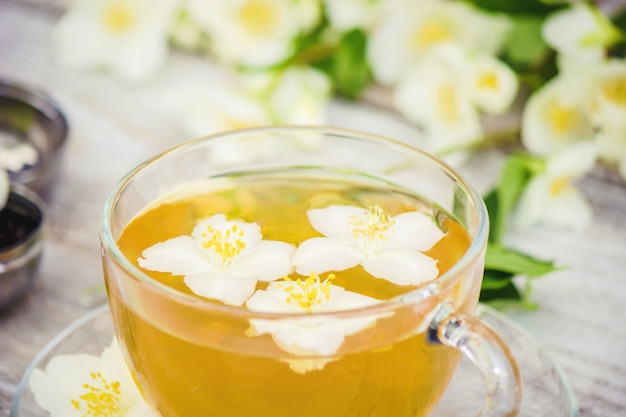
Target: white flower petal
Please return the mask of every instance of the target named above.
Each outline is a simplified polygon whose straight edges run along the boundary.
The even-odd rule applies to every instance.
[[[540,224],[551,225],[580,232],[588,228],[592,221],[593,215],[592,209],[583,194],[572,186],[560,194],[558,198],[554,198],[546,206]]]
[[[312,209],[307,211],[307,216],[312,227],[326,237],[343,242],[354,242],[354,237],[352,229],[350,226],[350,219],[353,217],[362,217],[367,214],[367,210],[363,208],[359,207],[343,205],[334,205],[321,209]]]
[[[522,116],[522,141],[525,147],[533,154],[545,156],[552,154],[578,141],[592,139],[594,135],[589,114],[591,99],[590,81],[582,78],[583,73],[578,76],[561,76],[551,81],[535,92],[528,100]]]
[[[362,252],[354,246],[350,245],[326,238],[311,238],[301,243],[291,257],[291,262],[295,267],[297,272],[302,275],[308,275],[313,272],[322,273],[329,271],[341,271],[355,266],[362,260],[364,256]]]
[[[235,227],[236,227],[237,232],[241,232],[241,239],[248,245],[262,240],[262,236],[260,228],[257,224],[234,220],[229,222],[224,214],[217,214],[199,222],[194,228],[192,232],[192,237],[198,241],[204,241],[203,234],[207,231],[207,227],[211,227],[218,231],[225,233]]]
[[[575,179],[581,177],[591,171],[595,166],[597,158],[597,148],[594,143],[589,141],[576,143],[549,157],[547,161],[546,174],[552,178],[559,177],[567,177],[571,179]]]
[[[419,212],[406,212],[393,217],[395,223],[393,231],[393,235],[389,242],[385,247],[386,250],[395,249],[411,249],[419,251],[427,251],[445,235],[443,231],[437,226],[431,217]]]
[[[156,244],[142,252],[142,258],[138,258],[138,262],[141,267],[151,271],[168,272],[174,275],[185,275],[198,273],[210,270],[212,267],[208,260],[206,255],[202,249],[194,239],[188,236],[180,236]]]
[[[301,356],[314,355],[328,356],[334,354],[340,347],[345,339],[343,328],[333,322],[330,322],[323,325],[312,327],[291,327],[272,333],[272,337],[280,348],[292,354]]]
[[[243,305],[246,300],[253,294],[256,286],[257,280],[252,276],[236,274],[227,270],[217,270],[210,273],[204,273],[184,276],[184,282],[195,294],[209,298],[218,300],[226,304],[238,306]]]
[[[254,244],[248,251],[244,251],[237,259],[237,270],[244,270],[249,274],[262,281],[272,281],[287,275],[291,272],[292,266],[290,259],[295,250],[294,246],[284,242],[262,240]]]
[[[470,61],[472,70],[471,95],[473,100],[479,108],[488,113],[495,114],[500,114],[508,110],[517,94],[518,88],[518,84],[517,77],[513,70],[501,61],[494,57],[486,55],[481,56]]]
[[[437,261],[419,252],[410,250],[394,250],[373,255],[365,259],[362,264],[366,271],[376,277],[385,279],[397,285],[418,285],[436,278],[439,272],[436,265]]]
[[[101,355],[99,368],[104,376],[110,381],[119,381],[121,388],[120,400],[122,408],[126,409],[131,407],[141,400],[141,395],[132,377],[116,339],[114,338],[110,345],[104,349]]]
[[[546,20],[542,28],[542,36],[549,45],[558,51],[562,55],[573,57],[576,62],[599,62],[602,58],[604,45],[600,44],[593,45],[583,42],[584,38],[600,30],[596,18],[592,12],[591,7],[583,3],[577,3],[570,7],[557,12],[549,16]]]
[[[38,369],[33,370],[29,383],[30,388],[34,395],[37,404],[50,413],[51,417],[79,417],[83,414],[82,410],[78,410],[70,404],[71,399],[78,399],[84,392],[83,384],[90,381],[90,372],[99,371],[100,360],[96,356],[84,354],[75,354],[71,355],[59,355],[52,358],[45,367],[45,371]]]

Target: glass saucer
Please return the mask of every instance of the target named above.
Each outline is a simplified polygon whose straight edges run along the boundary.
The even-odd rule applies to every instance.
[[[569,385],[559,369],[537,342],[515,323],[501,313],[485,305],[479,305],[477,315],[496,330],[509,346],[519,365],[523,386],[523,394],[519,417],[579,417],[576,401]],[[35,357],[27,369],[19,384],[11,406],[10,417],[48,417],[48,413],[39,407],[28,387],[28,383],[32,370],[36,368],[44,368],[48,360],[55,355],[73,353],[88,353],[99,356],[103,349],[110,344],[113,336],[112,324],[107,305],[102,305],[79,319],[63,330],[46,345]],[[429,417],[466,417],[479,415],[484,399],[484,393],[479,374],[468,361],[463,359],[446,393],[436,408]]]

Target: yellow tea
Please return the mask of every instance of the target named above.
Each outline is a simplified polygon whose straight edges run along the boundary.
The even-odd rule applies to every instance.
[[[351,295],[350,300],[366,300],[363,309],[387,300],[399,299],[447,271],[465,253],[471,242],[463,227],[443,210],[404,189],[355,173],[327,173],[311,170],[238,174],[198,183],[151,204],[127,225],[117,241],[120,249],[129,261],[161,284],[154,290],[140,282],[124,286],[106,270],[110,304],[118,333],[136,381],[147,399],[165,417],[214,416],[231,417],[414,417],[425,416],[440,398],[461,356],[452,348],[430,343],[426,334],[432,308],[444,299],[454,299],[460,311],[473,311],[478,288],[463,289],[459,283],[417,307],[372,312],[367,322],[358,322],[330,308],[312,323],[295,324],[299,317],[307,315],[337,292]],[[254,223],[263,239],[282,249],[293,247],[292,259],[303,259],[302,266],[327,249],[323,243],[342,245],[325,240],[326,226],[316,226],[315,216],[335,215],[349,209],[364,216],[346,215],[355,240],[369,244],[377,239],[399,254],[380,253],[381,259],[400,259],[406,249],[396,249],[386,232],[390,225],[399,225],[408,213],[419,213],[441,231],[441,238],[420,252],[436,266],[437,275],[413,285],[408,278],[383,279],[372,274],[382,267],[367,255],[355,265],[339,270],[309,271],[297,264],[280,278],[258,279],[241,304],[233,298],[199,295],[191,284],[200,272],[182,263],[173,267],[166,258],[164,242],[192,242],[195,235],[201,248],[210,249],[223,270],[231,267],[230,259],[246,250],[252,244],[244,239],[243,227]],[[286,291],[285,305],[301,306],[302,314],[293,314],[288,325],[271,315],[257,314],[252,302],[280,289]],[[185,294],[183,306],[169,300],[168,291]],[[322,244],[306,255],[296,251],[314,244]],[[199,235],[196,226],[207,219],[213,219]],[[323,331],[306,335],[308,330],[320,327]],[[356,249],[345,247],[346,254],[357,253]],[[377,253],[378,248],[367,248],[368,253]],[[205,308],[209,297],[214,308]],[[162,272],[168,268],[181,273]],[[215,230],[222,223],[229,227]],[[334,328],[344,319],[345,325]]]

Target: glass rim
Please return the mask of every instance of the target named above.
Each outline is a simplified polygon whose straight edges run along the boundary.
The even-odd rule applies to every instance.
[[[269,319],[277,319],[311,317],[356,317],[365,314],[381,314],[407,305],[425,302],[443,291],[451,285],[462,275],[462,271],[480,255],[488,240],[489,220],[485,203],[475,188],[470,184],[454,169],[444,161],[413,145],[385,136],[348,128],[318,125],[273,125],[262,127],[246,128],[220,132],[189,139],[151,157],[138,165],[123,176],[109,193],[105,201],[100,219],[98,231],[102,249],[120,269],[129,275],[181,304],[204,310],[219,312],[233,316],[242,316]],[[166,285],[151,277],[129,261],[119,248],[111,230],[112,213],[122,193],[134,178],[145,169],[157,162],[185,149],[214,139],[268,133],[285,133],[288,132],[307,132],[365,140],[371,143],[389,143],[429,160],[457,182],[470,197],[477,212],[477,222],[476,233],[472,239],[470,245],[458,261],[444,273],[428,283],[402,294],[369,306],[332,311],[305,313],[262,312],[251,310],[244,306],[228,305],[215,300],[202,298],[181,292]]]

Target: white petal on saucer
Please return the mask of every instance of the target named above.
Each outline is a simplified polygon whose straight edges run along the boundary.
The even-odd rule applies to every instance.
[[[292,269],[290,258],[296,248],[288,243],[277,241],[269,241],[263,240],[255,243],[248,251],[244,251],[237,260],[238,269],[242,269],[259,280],[264,281],[272,281],[280,278],[290,273]]]
[[[374,276],[379,278],[383,278],[397,285],[418,285],[436,278],[439,272],[435,260],[419,252],[410,250],[396,250],[378,253],[365,259],[362,264],[365,270]]]
[[[185,276],[184,282],[195,294],[209,298],[218,300],[230,305],[240,306],[252,295],[255,289],[257,280],[251,276],[245,276],[239,275],[227,270],[215,270],[210,273],[198,274]]]
[[[437,226],[431,217],[419,212],[409,212],[399,214],[392,219],[395,221],[393,236],[386,248],[391,249],[399,248],[406,249],[413,249],[419,251],[423,251],[428,250],[445,235]]]
[[[160,242],[145,250],[142,253],[143,258],[139,258],[138,262],[141,267],[152,271],[169,272],[175,275],[185,275],[194,274],[210,270],[212,268],[205,253],[195,240],[188,236],[179,236],[164,242]]]
[[[39,369],[33,370],[29,383],[37,404],[50,413],[51,417],[78,417],[82,416],[82,410],[75,409],[69,401],[73,398],[77,398],[84,393],[83,383],[90,381],[89,373],[100,369],[100,359],[96,356],[85,354],[74,354],[72,355],[59,355],[52,358],[45,367],[45,372]]]
[[[312,272],[321,273],[334,270],[339,271],[347,269],[357,265],[363,258],[363,254],[356,246],[352,246],[327,238],[312,238],[300,244],[292,256],[291,261],[299,274],[308,275]]]
[[[131,375],[116,339],[114,338],[110,345],[103,350],[101,357],[101,363],[100,368],[104,376],[110,381],[117,381],[120,383],[121,391],[120,399],[122,408],[126,408],[132,406],[142,397]]]

